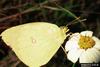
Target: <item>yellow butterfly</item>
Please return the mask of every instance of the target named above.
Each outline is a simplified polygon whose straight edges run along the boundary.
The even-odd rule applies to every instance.
[[[63,27],[63,29],[61,26],[61,28],[54,24],[49,23],[45,22],[32,22],[34,23],[29,23],[21,25],[15,26],[6,30],[5,31],[1,33],[2,38],[6,44],[12,48],[12,49],[21,61],[25,64],[30,67],[39,67],[47,63],[53,56],[57,51],[61,45],[64,41],[67,35],[66,34],[67,30],[68,31],[67,27]]]

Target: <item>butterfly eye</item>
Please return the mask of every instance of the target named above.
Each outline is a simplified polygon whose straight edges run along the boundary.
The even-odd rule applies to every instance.
[[[68,27],[64,26],[61,26],[60,29],[65,33],[67,33],[69,31]]]

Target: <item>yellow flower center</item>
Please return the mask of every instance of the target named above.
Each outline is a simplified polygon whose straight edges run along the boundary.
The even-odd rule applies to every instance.
[[[93,47],[95,44],[95,42],[91,37],[87,36],[82,36],[81,34],[78,44],[79,45],[81,49],[87,49]]]

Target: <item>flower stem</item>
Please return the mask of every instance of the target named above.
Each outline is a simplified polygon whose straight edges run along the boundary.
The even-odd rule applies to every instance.
[[[75,67],[75,63],[71,66],[74,67]]]

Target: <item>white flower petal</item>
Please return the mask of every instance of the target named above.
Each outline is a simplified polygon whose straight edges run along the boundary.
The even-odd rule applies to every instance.
[[[90,36],[91,37],[93,33],[92,31],[84,31],[80,33],[81,35],[86,36]]]
[[[72,49],[75,49],[79,48],[79,47],[77,43],[77,40],[76,42],[74,41],[68,41],[65,46],[65,50],[68,51]]]
[[[65,50],[68,51],[72,49],[74,49],[79,48],[78,44],[79,38],[79,33],[76,33],[72,35],[70,39],[66,42],[65,46]]]
[[[70,38],[74,38],[72,37],[79,38],[80,36],[80,34],[79,33],[75,33],[71,35]]]
[[[65,50],[67,51],[71,50],[72,46],[73,46],[73,42],[69,41],[67,41],[67,43],[65,45]]]
[[[79,59],[79,62],[82,63],[92,63],[90,56],[91,57],[90,55],[89,57],[89,53],[90,52],[86,51],[83,53],[82,54]]]
[[[100,50],[100,40],[96,37],[94,36],[92,37],[95,42],[94,48],[96,48]]]
[[[100,60],[100,51],[97,49],[93,48],[94,52],[93,50],[93,54],[95,55],[95,61],[93,62],[98,63]]]
[[[93,48],[89,49],[88,49],[83,53],[82,54],[79,59],[80,63],[91,63],[100,61],[100,57],[98,56],[100,56],[100,52],[97,50]]]
[[[74,63],[76,63],[79,57],[84,50],[82,49],[72,49],[74,50],[70,50],[67,55],[68,59]]]
[[[82,63],[88,63],[89,62],[89,58],[88,54],[84,52],[80,58],[79,57],[79,62]]]
[[[76,33],[72,35],[71,34],[69,41],[67,41],[65,47],[66,51],[69,51],[67,56],[69,60],[73,62],[74,64],[78,59],[79,58],[80,63],[91,63],[96,62],[96,63],[100,61],[100,41],[97,37],[93,36],[93,37],[92,36],[93,32],[91,31],[84,31],[80,33]],[[95,46],[92,48],[87,49],[86,51],[83,49],[79,49],[79,45],[78,44],[80,36],[80,35],[87,36],[89,36],[93,38],[94,42],[95,40]],[[96,48],[97,48],[97,49],[96,50]],[[99,49],[99,50],[98,51],[98,49]],[[85,51],[82,51],[83,50]]]

